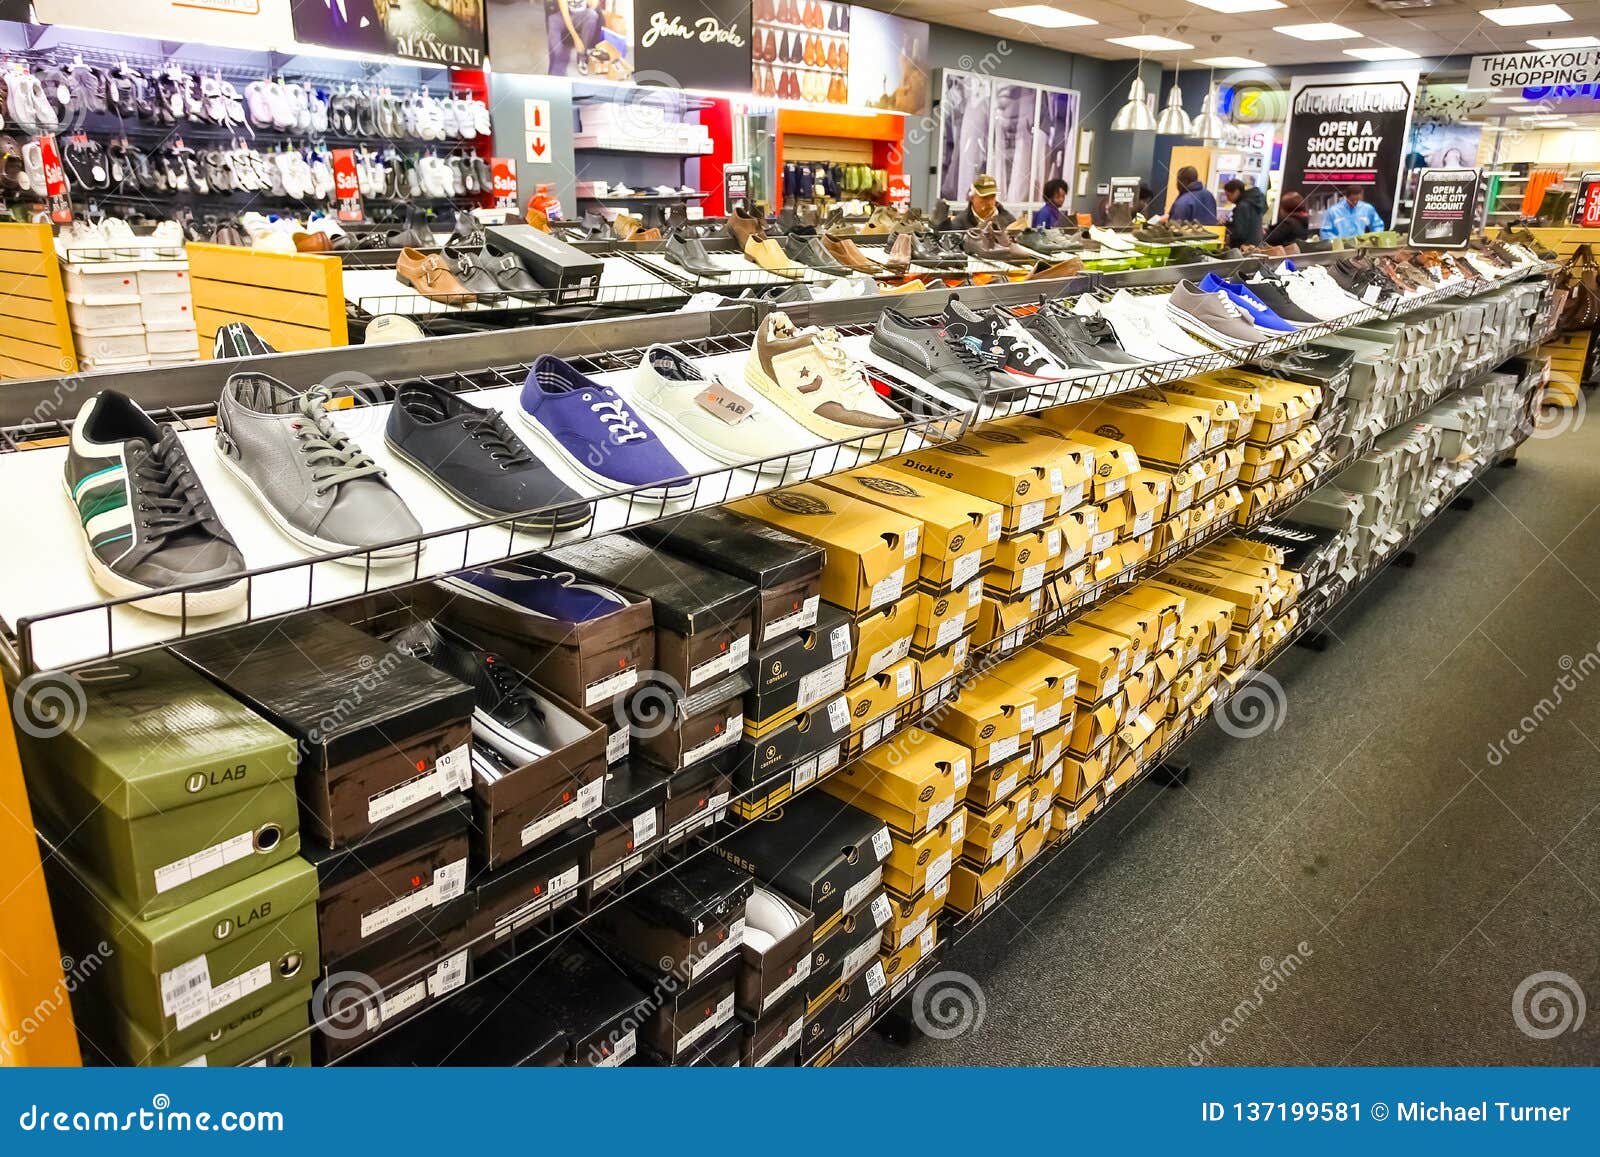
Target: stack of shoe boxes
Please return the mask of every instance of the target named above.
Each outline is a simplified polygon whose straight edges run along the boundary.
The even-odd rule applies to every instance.
[[[746,824],[716,850],[736,867],[752,874],[760,886],[779,895],[800,922],[811,920],[809,963],[798,986],[806,1002],[798,1057],[808,1061],[825,1052],[839,1034],[871,1013],[872,1001],[888,984],[879,954],[883,930],[891,919],[891,905],[884,893],[884,865],[892,850],[891,834],[881,819],[820,790],[795,797],[756,823]],[[779,1007],[755,1022],[752,1032],[762,1042],[787,1035],[789,1005],[779,1000]]]
[[[41,835],[54,851],[44,861],[63,952],[75,961],[73,1003],[87,1062],[142,1065],[233,1065],[265,1052],[270,1064],[310,1065],[307,1008],[318,967],[317,874],[296,855],[301,843],[294,781],[298,752],[293,738],[171,655],[158,650],[127,661],[99,664],[94,681],[83,681],[83,713],[78,726],[44,739],[18,729],[31,804]]]
[[[369,1040],[377,1030],[408,1016],[466,983],[472,967],[466,946],[481,908],[482,883],[469,881],[470,810],[461,793],[471,786],[470,740],[474,697],[471,688],[398,649],[324,613],[308,613],[277,623],[254,625],[178,644],[173,653],[294,739],[299,755],[296,780],[304,858],[314,885],[307,890],[321,944],[320,1008],[333,1008],[348,994],[334,991],[350,973],[362,974],[384,990],[383,998],[352,1008],[352,1023],[320,1024],[311,1038],[319,1061],[334,1060]]]
[[[1196,396],[1232,401],[1243,413],[1253,405],[1254,413],[1243,445],[1238,448],[1239,480],[1243,485],[1232,515],[1241,522],[1254,516],[1259,510],[1304,489],[1315,475],[1313,460],[1321,441],[1321,430],[1313,422],[1322,399],[1317,385],[1237,370],[1229,370],[1206,375],[1188,384]],[[1234,448],[1229,446],[1228,455],[1231,463]],[[1230,497],[1223,505],[1234,505]]]
[[[1250,369],[1269,377],[1281,378],[1317,386],[1321,392],[1321,400],[1314,420],[1321,434],[1322,449],[1333,457],[1346,452],[1354,445],[1346,435],[1348,415],[1347,394],[1355,367],[1355,351],[1322,343],[1309,343],[1264,360]]]
[[[63,278],[74,341],[83,369],[124,369],[191,362],[200,356],[186,259],[152,256],[139,259],[103,261],[71,261],[63,264]]]
[[[1282,569],[1296,576],[1302,592],[1300,607],[1303,616],[1314,617],[1337,601],[1355,575],[1351,553],[1353,548],[1349,538],[1335,530],[1287,518],[1263,523],[1242,533],[1240,537],[1274,547],[1280,552]]]
[[[1257,664],[1267,648],[1263,642],[1275,620],[1292,609],[1300,591],[1297,579],[1284,575],[1276,561],[1243,559],[1232,551],[1233,539],[1225,539],[1168,567],[1157,577],[1158,584],[1186,592],[1193,591],[1230,605],[1231,626],[1224,644],[1226,657],[1221,673],[1234,683]]]

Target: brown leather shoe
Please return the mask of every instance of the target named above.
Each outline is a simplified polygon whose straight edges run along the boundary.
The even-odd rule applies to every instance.
[[[911,263],[913,252],[911,233],[896,233],[886,248],[885,267],[892,272],[905,272]]]
[[[737,207],[726,216],[725,229],[733,237],[740,252],[745,252],[748,243],[752,238],[759,242],[766,239],[761,220],[746,210]]]
[[[633,232],[628,239],[637,242],[662,240],[662,235],[661,230],[655,227],[644,229],[638,229]]]
[[[473,300],[473,294],[464,287],[438,254],[423,254],[415,248],[404,247],[397,259],[396,268],[397,280],[411,287],[425,297],[442,303],[454,305],[464,304]]]
[[[848,238],[836,238],[822,232],[819,236],[824,248],[832,258],[853,271],[874,274],[884,272],[884,266],[870,259]]]
[[[1039,260],[1039,255],[1016,244],[1004,230],[992,225],[968,230],[963,234],[963,248],[968,254],[984,259],[1005,262],[1025,262],[1031,264]]]
[[[640,217],[620,211],[612,221],[613,234],[620,240],[629,240],[639,230],[643,227],[643,221]]]
[[[1067,258],[1053,263],[1042,263],[1032,272],[1028,274],[1025,280],[1036,280],[1071,277],[1082,273],[1084,269],[1083,262],[1076,258]]]

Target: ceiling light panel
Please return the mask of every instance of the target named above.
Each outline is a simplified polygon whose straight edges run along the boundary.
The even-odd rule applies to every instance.
[[[1305,41],[1331,41],[1347,39],[1360,39],[1362,34],[1343,26],[1332,23],[1309,23],[1292,25],[1276,26],[1273,31]]]
[[[1409,59],[1420,59],[1419,54],[1409,50],[1392,46],[1379,46],[1370,48],[1357,48],[1343,50],[1344,54],[1356,58],[1367,61],[1385,61]]]
[[[1040,28],[1059,28],[1091,26],[1097,24],[1096,20],[1071,12],[1041,4],[1029,4],[1016,6],[999,7],[988,10],[991,15],[1024,23]]]
[[[1505,27],[1517,27],[1533,25],[1546,25],[1568,22],[1574,19],[1557,4],[1541,4],[1485,9],[1480,12],[1486,19]]]
[[[1194,49],[1194,45],[1186,42],[1157,35],[1136,35],[1117,38],[1107,38],[1109,43],[1148,52],[1183,51]]]

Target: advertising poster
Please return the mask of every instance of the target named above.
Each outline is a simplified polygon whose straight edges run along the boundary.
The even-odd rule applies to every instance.
[[[996,80],[993,84],[990,157],[990,171],[996,178],[999,188],[998,196],[1003,203],[1031,200],[1035,192],[1032,181],[1035,134],[1038,126],[1039,89],[1031,85]]]
[[[393,56],[442,67],[481,68],[485,60],[486,38],[484,0],[294,0],[291,6],[295,39],[303,44],[329,47],[350,51]]]
[[[745,0],[639,0],[635,8],[637,23],[635,62],[637,82],[670,87],[687,86],[729,92],[751,91],[752,49],[751,5]]]
[[[938,196],[951,201],[965,200],[974,178],[989,171],[991,99],[991,82],[989,77],[947,69],[941,75],[940,145],[938,157]]]
[[[925,114],[930,106],[929,26],[925,23],[853,5],[850,10],[849,87],[854,103],[915,115]]]
[[[1076,166],[1077,144],[1080,110],[1080,98],[1078,92],[1067,90],[1043,89],[1040,96],[1040,114],[1035,138],[1033,172],[1029,197],[1040,195],[1046,181],[1056,177],[1071,182]]]
[[[1415,70],[1403,73],[1370,73],[1292,78],[1280,191],[1295,191],[1304,196],[1314,227],[1346,186],[1356,185],[1386,223],[1393,220],[1399,177],[1409,144],[1409,130],[1419,74]]]
[[[101,0],[35,0],[33,7],[37,22],[170,40],[265,49],[291,49],[294,42],[290,0],[125,0],[112,6]],[[26,20],[26,3],[22,3],[23,15],[4,18]],[[320,7],[324,0],[313,0]]]
[[[1474,229],[1479,186],[1481,179],[1480,170],[1461,168],[1428,168],[1420,171],[1408,238],[1410,245],[1432,248],[1461,249],[1467,246]]]
[[[633,0],[487,0],[489,55],[498,72],[557,76],[619,82],[633,79]]]

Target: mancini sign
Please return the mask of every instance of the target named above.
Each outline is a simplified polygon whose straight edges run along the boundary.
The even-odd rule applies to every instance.
[[[1575,50],[1502,54],[1472,57],[1468,82],[1469,90],[1491,90],[1537,88],[1584,85],[1600,81],[1600,49],[1579,49]]]

